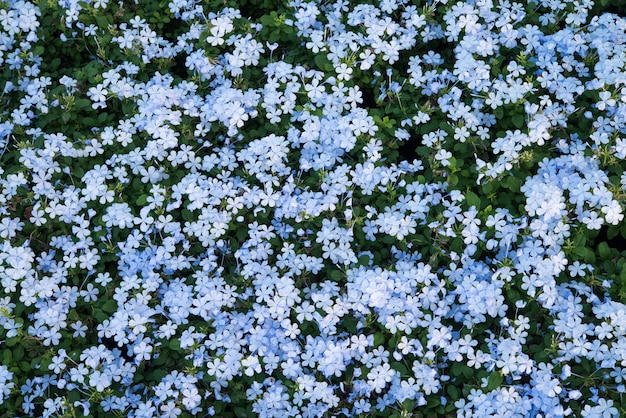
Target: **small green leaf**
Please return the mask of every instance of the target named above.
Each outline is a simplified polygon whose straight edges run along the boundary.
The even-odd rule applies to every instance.
[[[37,46],[33,48],[32,52],[34,56],[39,56],[43,54],[45,50],[43,45],[38,45]]]
[[[511,117],[513,125],[517,128],[520,129],[524,126],[525,120],[524,116],[520,114],[516,114]]]
[[[77,98],[74,102],[74,107],[78,110],[89,108],[91,107],[91,101],[88,99],[81,98]]]
[[[584,257],[586,256],[588,251],[590,251],[585,247],[577,247],[573,249],[573,253],[577,255],[577,256]]]
[[[620,233],[622,238],[626,238],[626,222],[622,222],[620,229]]]
[[[481,206],[481,201],[478,195],[473,192],[469,191],[468,190],[465,194],[466,202],[469,207],[473,206],[478,210],[480,210]]]
[[[143,194],[144,195],[140,195],[136,200],[136,204],[139,206],[142,206],[146,204],[147,202],[147,195]]]
[[[273,43],[274,43],[280,40],[280,31],[281,30],[277,29],[273,31],[272,31],[269,36],[268,38],[268,42]]]
[[[19,345],[15,347],[14,352],[14,357],[16,361],[19,361],[23,359],[24,355],[24,349],[23,345]]]
[[[503,184],[512,192],[519,192],[521,186],[521,182],[517,177],[513,176],[509,176],[504,179]]]
[[[415,407],[415,400],[411,399],[406,399],[402,404],[402,408],[406,411],[412,411]]]
[[[104,313],[101,309],[95,309],[92,315],[98,322],[102,322],[108,318],[108,315]]]
[[[363,255],[361,255],[358,259],[358,265],[362,266],[366,266],[369,264],[371,260],[369,255],[365,254]]]
[[[191,222],[192,221],[193,221],[194,216],[192,212],[187,209],[182,209],[181,213],[183,218],[183,220]]]
[[[111,17],[105,14],[100,14],[95,16],[96,22],[100,28],[105,28],[109,26],[109,24],[113,24]]]
[[[620,229],[615,226],[609,226],[607,230],[607,238],[610,240],[614,239],[620,232]]]
[[[357,322],[355,318],[351,316],[344,316],[344,318],[342,322],[342,324],[346,330],[347,331],[353,334],[357,332],[357,327],[356,329]]]
[[[391,368],[397,371],[402,375],[409,375],[408,370],[405,365],[399,362],[392,362],[391,364]]]
[[[117,308],[117,304],[115,300],[111,299],[109,299],[104,303],[102,307],[102,311],[110,313],[115,312]]]
[[[497,388],[501,385],[503,381],[503,377],[501,373],[497,372],[493,373],[491,373],[488,380],[487,391],[491,391]]]
[[[262,16],[261,16],[259,20],[263,26],[271,26],[274,24],[275,18],[274,16],[268,15],[267,14]]]
[[[332,65],[325,55],[321,54],[319,54],[315,56],[314,61],[319,70],[324,70],[329,64]]]
[[[598,252],[601,258],[606,260],[611,258],[611,252],[610,248],[606,242],[601,242],[598,246]]]
[[[457,387],[453,385],[449,385],[448,387],[447,385],[447,392],[453,400],[458,400],[459,398],[459,391]]]

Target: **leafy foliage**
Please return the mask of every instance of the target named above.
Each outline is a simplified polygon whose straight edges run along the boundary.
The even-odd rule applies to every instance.
[[[625,223],[626,91],[624,85],[626,26],[619,3],[581,1],[447,1],[317,2],[143,0],[133,3],[17,0],[0,2],[0,340],[0,414],[8,416],[413,416],[618,416],[623,414],[626,292]]]

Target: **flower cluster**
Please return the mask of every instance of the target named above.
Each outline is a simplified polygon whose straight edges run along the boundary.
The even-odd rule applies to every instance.
[[[626,377],[626,267],[615,238],[624,236],[626,132],[626,20],[609,13],[594,15],[592,2],[584,0],[423,2],[419,7],[406,0],[383,0],[378,4],[295,0],[274,10],[261,1],[244,2],[259,15],[247,16],[228,2],[173,1],[166,4],[127,5],[96,1],[31,2],[19,0],[0,5],[0,159],[0,411],[11,416],[97,416],[172,417],[190,415],[241,416],[408,416],[412,414],[473,416],[618,416]]]

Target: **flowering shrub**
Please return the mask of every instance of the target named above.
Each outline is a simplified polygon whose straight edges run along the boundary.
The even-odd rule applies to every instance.
[[[626,21],[584,0],[471,1],[464,2],[383,0],[379,3],[295,1],[278,6],[267,0],[138,2],[7,0],[0,7],[0,89],[0,239],[0,413],[4,416],[240,416],[420,416],[620,416],[626,374],[626,287],[624,207],[626,195]]]

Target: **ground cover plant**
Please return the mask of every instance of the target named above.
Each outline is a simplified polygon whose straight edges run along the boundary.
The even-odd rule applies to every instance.
[[[0,1],[0,415],[48,417],[333,416],[390,417],[623,416],[626,372],[626,227],[623,212],[626,195],[626,23],[618,6],[584,0],[491,1],[297,1],[280,3],[262,0],[12,1]]]

